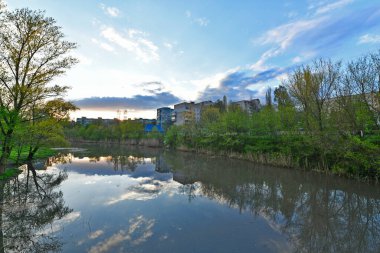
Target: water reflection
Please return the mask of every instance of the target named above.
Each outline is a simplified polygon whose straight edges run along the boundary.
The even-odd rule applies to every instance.
[[[0,200],[1,204],[0,209],[0,252],[47,252],[58,251],[62,248],[62,243],[53,233],[59,231],[62,225],[77,218],[78,213],[71,213],[72,210],[66,206],[63,197],[62,192],[57,189],[62,182],[68,175],[64,172],[53,174],[36,172],[32,164],[27,165],[29,166],[24,166],[24,171],[19,177],[6,182],[0,181]]]
[[[65,199],[82,215],[77,221],[66,226],[67,234],[61,234],[69,244],[63,251],[70,252],[75,249],[85,252],[146,251],[163,252],[311,252],[380,252],[380,188],[376,186],[320,174],[259,166],[247,162],[192,154],[146,149],[129,149],[121,147],[98,149],[91,147],[88,151],[79,153],[74,152],[51,163],[64,162],[56,167],[67,170],[70,179],[63,183],[62,189],[66,195]],[[78,220],[87,218],[89,225],[84,227]],[[76,241],[67,235],[73,233]]]
[[[265,217],[277,229],[286,234],[292,241],[297,252],[380,252],[380,196],[378,187],[334,177],[328,177],[323,175],[256,166],[240,161],[232,161],[219,158],[215,159],[187,154],[177,154],[165,153],[165,160],[173,166],[173,171],[179,173],[188,180],[196,180],[201,182],[201,194],[241,211],[249,210],[251,213]],[[188,191],[189,198],[193,198],[191,191]]]

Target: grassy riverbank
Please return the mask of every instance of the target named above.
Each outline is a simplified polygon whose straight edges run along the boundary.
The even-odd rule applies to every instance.
[[[249,134],[231,134],[227,133],[219,135],[205,136],[200,137],[194,134],[190,139],[186,134],[185,127],[177,127],[171,129],[166,138],[166,145],[179,150],[203,153],[213,155],[218,155],[247,160],[258,163],[269,165],[291,168],[321,171],[336,174],[347,177],[359,178],[362,180],[373,180],[378,181],[380,174],[380,147],[373,141],[378,139],[378,136],[370,136],[367,138],[360,138],[356,136],[334,136],[334,138],[324,137],[313,137],[303,134],[296,135],[258,136],[253,136]]]
[[[29,149],[27,147],[23,147],[19,155],[17,150],[12,150],[10,157],[10,163],[13,164],[17,163],[21,163],[25,162],[27,158],[29,153]],[[57,151],[50,148],[42,147],[40,148],[39,148],[35,155],[34,154],[33,159],[44,159],[55,155],[58,153]]]
[[[363,137],[346,132],[330,131],[323,132],[293,131],[279,131],[264,132],[262,128],[255,127],[262,112],[252,117],[238,110],[220,114],[218,121],[179,126],[173,126],[167,133],[165,137],[165,146],[183,150],[220,155],[253,161],[259,163],[284,167],[322,171],[337,174],[342,176],[360,178],[366,180],[379,180],[380,174],[380,136],[378,131],[366,132]]]
[[[29,152],[28,148],[24,147],[19,154],[17,150],[12,150],[9,160],[9,166],[5,171],[4,173],[0,174],[0,180],[6,180],[14,177],[21,173],[21,170],[15,167],[26,162]],[[55,155],[59,152],[50,148],[43,147],[38,150],[33,159],[45,159]]]
[[[261,106],[257,101],[243,101],[239,104],[235,103],[228,103],[226,98],[202,109],[201,117],[197,119],[192,111],[185,114],[186,120],[184,125],[171,127],[165,137],[165,145],[176,148],[182,146],[195,150],[209,150],[213,152],[230,154],[235,153],[261,163],[324,171],[346,176],[380,180],[380,78],[379,74],[380,58],[380,52],[375,52],[350,61],[344,64],[327,59],[318,59],[309,64],[296,68],[281,85],[272,92],[271,88],[267,89],[265,97],[265,105]]]

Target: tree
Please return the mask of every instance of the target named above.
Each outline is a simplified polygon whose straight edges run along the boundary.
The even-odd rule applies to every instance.
[[[54,78],[61,75],[78,61],[78,60],[68,55],[71,50],[76,48],[76,44],[64,40],[64,35],[54,19],[45,16],[43,11],[35,11],[27,9],[18,9],[14,11],[4,11],[0,18],[0,118],[0,130],[2,134],[2,147],[0,159],[0,173],[4,171],[8,159],[12,148],[12,139],[16,127],[23,119],[24,114],[36,103],[51,98],[62,96],[67,90],[68,86],[49,85]]]
[[[296,113],[293,102],[292,101],[288,92],[285,86],[280,85],[279,87],[275,88],[274,93],[274,100],[277,104],[278,110],[283,128],[289,130],[293,128],[296,124]]]
[[[5,11],[6,5],[4,1],[2,0],[0,0],[0,15]]]
[[[378,129],[380,128],[380,61],[380,52],[375,54],[366,55],[357,59],[358,60],[353,61],[348,64],[348,80],[352,89],[352,93],[360,99],[355,99],[364,104],[374,126]]]
[[[271,108],[272,108],[272,89],[269,87],[268,86],[265,97],[266,101],[266,107]]]
[[[288,92],[285,86],[280,85],[279,87],[275,88],[274,93],[274,101],[278,103],[277,104],[279,108],[282,107],[293,106],[293,102],[292,102]]]
[[[43,145],[56,145],[67,144],[64,138],[63,129],[61,123],[68,120],[70,111],[74,111],[78,108],[70,102],[65,101],[62,99],[55,99],[49,101],[45,103],[41,103],[37,106],[33,106],[29,116],[23,116],[26,122],[25,127],[28,131],[28,136],[26,144],[29,148],[27,160],[32,160],[34,155],[39,149]]]
[[[334,63],[330,60],[319,59],[315,61],[310,65],[301,67],[298,69],[290,76],[287,87],[290,94],[294,99],[299,108],[303,111],[307,127],[311,130],[316,130],[323,131],[326,126],[326,119],[331,103],[331,99],[335,94],[335,88],[340,80],[340,70],[341,62]]]

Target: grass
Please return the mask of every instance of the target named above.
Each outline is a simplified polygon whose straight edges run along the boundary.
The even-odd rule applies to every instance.
[[[15,168],[10,168],[12,169],[7,169],[4,173],[0,174],[0,180],[7,180],[14,177],[18,176],[22,171],[22,170]]]
[[[48,148],[40,148],[37,152],[34,157],[34,159],[43,159],[56,155],[58,152],[55,150]],[[15,177],[20,174],[22,170],[15,168],[6,169],[5,173],[0,174],[0,180],[6,180]],[[28,155],[28,153],[29,149],[25,147],[21,152],[19,160],[19,164],[25,161]],[[15,163],[16,163],[17,157],[17,151],[13,150],[11,153],[9,160],[10,164]]]
[[[57,154],[57,151],[52,149],[48,148],[41,147],[34,156],[34,159],[42,159],[47,158],[53,156]],[[19,160],[19,162],[21,162],[25,161],[28,155],[28,153],[29,149],[25,147],[21,152]],[[14,163],[16,162],[17,158],[17,152],[16,150],[12,150],[9,160]]]

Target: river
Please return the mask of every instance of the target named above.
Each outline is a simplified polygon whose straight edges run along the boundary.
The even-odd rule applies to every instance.
[[[302,252],[380,252],[380,186],[318,173],[263,166],[239,160],[155,149],[141,149],[115,145],[99,147],[89,145],[78,149],[68,150],[61,155],[49,161],[47,170],[37,175],[51,175],[48,179],[39,178],[41,188],[49,187],[43,191],[29,189],[24,203],[15,211],[16,194],[10,196],[6,189],[14,189],[14,181],[4,188],[3,219],[4,243],[6,250],[17,244],[16,250],[47,252],[54,249],[63,252],[88,252],[92,253],[111,252]],[[29,232],[29,239],[21,245],[19,241],[10,239],[12,232],[5,229],[7,224],[11,227]],[[26,171],[18,179],[17,185],[26,184]],[[20,215],[12,220],[12,216],[18,209],[22,210]],[[39,249],[33,244],[40,243]],[[61,174],[62,179],[55,179]]]

